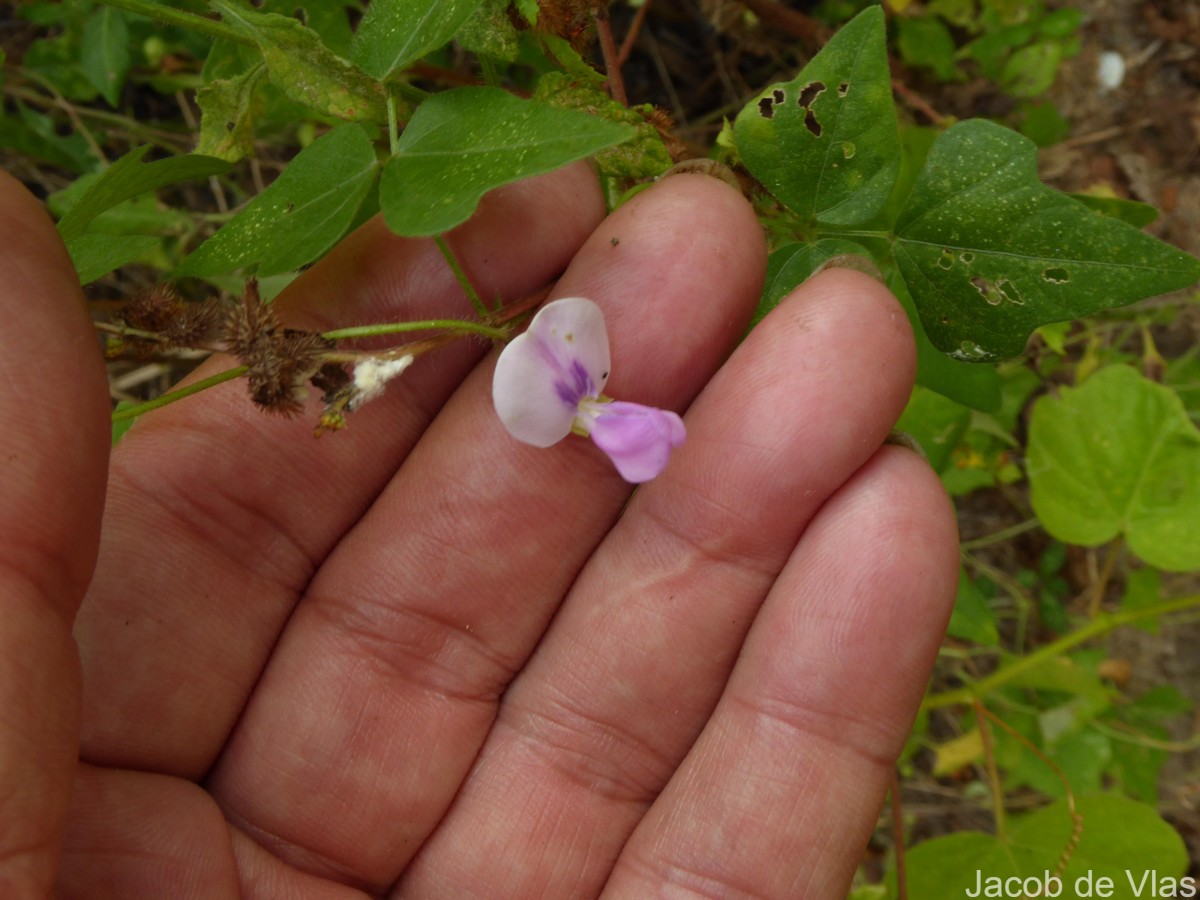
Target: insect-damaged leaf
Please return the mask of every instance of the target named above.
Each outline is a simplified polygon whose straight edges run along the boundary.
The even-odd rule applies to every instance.
[[[970,361],[989,361],[1020,355],[1031,331],[1039,325],[1071,319],[1186,286],[1200,278],[1200,261],[1040,183],[1036,170],[1036,145],[1025,137],[988,121],[972,120],[955,125],[938,138],[897,222],[894,253],[929,337],[940,350]]]
[[[538,102],[520,99],[502,90],[482,87],[451,89],[434,95],[421,104],[402,134],[395,155],[388,161],[380,183],[380,203],[387,223],[394,232],[407,236],[427,236],[445,232],[470,218],[483,194],[496,187],[553,170],[634,136],[634,128],[579,111],[560,109]]]
[[[318,34],[295,18],[271,13],[261,13],[243,3],[232,0],[211,0],[211,4],[231,26],[254,41],[261,53],[272,83],[291,99],[332,116],[351,121],[369,120],[386,121],[384,94],[381,85],[360,69],[338,56],[326,47]]]
[[[734,123],[734,136],[738,151],[748,170],[784,204],[804,216],[827,224],[845,225],[861,223],[873,217],[885,204],[897,173],[900,149],[885,43],[883,8],[876,6],[864,11],[841,29],[792,82],[773,85],[745,106]]]

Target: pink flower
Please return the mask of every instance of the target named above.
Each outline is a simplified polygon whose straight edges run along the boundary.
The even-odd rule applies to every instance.
[[[493,402],[503,425],[516,439],[542,448],[555,444],[572,432],[590,437],[610,458],[623,478],[635,484],[655,478],[666,466],[671,450],[685,441],[685,425],[676,413],[629,402],[613,401],[601,394],[609,376],[610,360],[609,345],[602,312],[592,300],[576,297],[552,301],[537,313],[526,332],[511,341],[499,356],[493,380]]]

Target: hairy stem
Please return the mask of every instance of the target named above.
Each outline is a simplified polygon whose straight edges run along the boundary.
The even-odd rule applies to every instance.
[[[111,420],[117,422],[137,417],[142,414],[162,407],[225,382],[242,376],[248,372],[248,366],[241,365],[201,380],[182,388],[164,394],[154,399],[138,405],[112,412]]]
[[[426,330],[441,330],[475,334],[499,341],[507,340],[509,336],[508,330],[466,320],[446,319],[429,320],[389,323],[350,327],[324,332],[320,336],[329,340],[340,340],[354,338],[370,337]]]
[[[479,315],[483,318],[487,318],[490,313],[463,270],[443,236],[439,235],[434,238],[436,244],[463,290]]]

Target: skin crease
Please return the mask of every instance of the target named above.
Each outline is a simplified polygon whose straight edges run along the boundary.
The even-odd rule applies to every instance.
[[[550,296],[588,296],[604,308],[614,355],[608,395],[684,413],[689,435],[662,475],[633,494],[596,447],[574,437],[543,451],[511,440],[494,416],[489,394],[495,351],[471,339],[420,359],[339,433],[312,441],[315,403],[294,421],[262,415],[234,382],[144,417],[108,458],[107,402],[101,361],[67,257],[39,203],[0,174],[0,263],[0,420],[6,436],[5,502],[0,508],[0,897],[337,897],[678,896],[844,897],[934,660],[955,591],[957,547],[952,511],[933,472],[911,451],[881,445],[910,393],[915,357],[905,314],[879,283],[857,272],[828,270],[801,287],[740,343],[760,289],[766,249],[751,207],[728,185],[696,174],[667,178],[606,218],[591,172],[578,166],[495,192],[449,241],[482,295],[516,299],[562,274]],[[398,239],[373,220],[297,281],[278,302],[287,323],[315,328],[471,312],[432,244]]]

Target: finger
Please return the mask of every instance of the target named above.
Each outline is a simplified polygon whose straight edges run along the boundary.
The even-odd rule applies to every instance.
[[[692,744],[711,712],[758,609],[812,516],[826,499],[880,446],[910,392],[915,361],[911,333],[903,311],[883,286],[867,276],[843,270],[827,272],[804,285],[751,333],[688,412],[689,439],[663,477],[639,491],[620,522],[582,572],[538,652],[506,695],[499,719],[455,805],[403,881],[405,891],[470,895],[485,893],[498,859],[509,861],[513,894],[586,895],[599,891],[624,841]],[[467,852],[473,842],[492,847],[487,855]]]
[[[61,867],[53,895],[61,900],[120,900],[137,897],[169,897],[184,900],[239,896],[237,875],[229,829],[212,798],[193,783],[172,776],[80,766],[75,781]]]
[[[845,897],[927,682],[953,602],[956,584],[957,542],[953,513],[934,473],[914,453],[885,447],[822,507],[762,608],[715,714],[691,752],[625,847],[605,892],[605,897],[646,897],[673,891],[697,896],[738,895],[821,900]]]
[[[94,565],[109,437],[104,371],[98,346],[70,261],[46,213],[15,179],[0,171],[0,341],[0,431],[4,436],[4,499],[0,506],[0,771],[0,885],[17,896],[47,896],[59,854],[59,843],[78,743],[78,660],[70,636],[71,622]]]
[[[538,640],[580,566],[620,512],[630,490],[591,443],[572,438],[545,450],[518,444],[502,430],[492,407],[490,362],[465,382],[361,524],[316,576],[218,768],[212,785],[233,821],[299,866],[376,890],[389,884],[445,811],[493,719],[498,697]],[[612,394],[674,408],[686,405],[740,334],[760,289],[765,253],[760,229],[748,203],[728,186],[707,177],[682,176],[666,180],[623,206],[590,237],[555,290],[561,294],[590,296],[604,308],[613,342]]]
[[[115,451],[97,580],[81,611],[77,628],[84,668],[83,754],[94,763],[161,771],[196,778],[211,767],[296,600],[322,559],[371,502],[457,384],[486,350],[481,342],[461,341],[419,361],[381,397],[353,415],[346,431],[313,441],[316,406],[292,421],[266,415],[249,404],[243,384],[227,384],[146,416],[134,426]],[[467,300],[432,242],[397,239],[375,218],[296,282],[279,301],[289,323],[319,327],[469,314]],[[449,238],[482,296],[519,297],[558,275],[604,211],[594,176],[586,167],[577,167],[489,194],[476,217]]]

